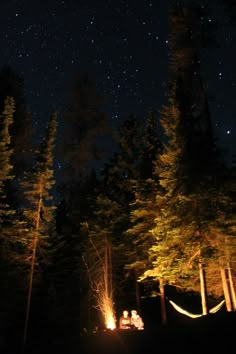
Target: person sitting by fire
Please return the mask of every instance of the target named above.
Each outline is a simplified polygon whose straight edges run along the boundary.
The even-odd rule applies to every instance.
[[[134,328],[139,330],[143,330],[144,328],[144,323],[141,317],[137,312],[136,310],[132,310],[131,313],[131,328]]]
[[[122,329],[130,329],[131,327],[131,320],[128,310],[124,310],[121,317],[120,316],[119,323],[119,328]]]

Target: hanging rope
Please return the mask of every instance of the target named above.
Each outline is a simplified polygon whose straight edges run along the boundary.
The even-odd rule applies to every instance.
[[[211,313],[215,313],[222,307],[225,302],[225,300],[222,300],[220,303],[208,311]]]
[[[194,318],[198,318],[203,316],[203,314],[194,314],[184,309],[175,303],[171,300],[169,300],[170,304],[179,312],[189,317]],[[211,313],[215,313],[220,310],[220,309],[223,305],[225,302],[225,300],[222,300],[220,303],[208,311]]]

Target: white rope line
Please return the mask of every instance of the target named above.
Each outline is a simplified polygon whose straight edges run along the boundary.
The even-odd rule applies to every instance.
[[[211,313],[215,313],[222,307],[225,302],[225,300],[222,300],[220,303],[208,311]]]
[[[203,316],[203,314],[194,314],[184,309],[175,303],[171,300],[169,300],[170,304],[179,312],[189,317],[194,318],[198,318]],[[211,313],[216,313],[222,307],[225,302],[225,300],[222,300],[220,303],[208,311]]]

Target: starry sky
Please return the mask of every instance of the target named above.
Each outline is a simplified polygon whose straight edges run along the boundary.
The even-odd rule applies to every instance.
[[[33,115],[35,129],[41,130],[53,109],[60,111],[63,105],[65,85],[76,72],[92,74],[100,91],[108,97],[105,109],[112,123],[118,124],[130,114],[142,117],[151,109],[158,112],[165,99],[165,83],[167,79],[168,33],[168,17],[169,1],[149,0],[52,0],[45,1],[32,0],[0,0],[0,43],[1,49],[0,66],[8,64],[25,80],[26,101]],[[219,22],[217,40],[219,44],[207,51],[205,65],[205,78],[210,99],[211,114],[216,134],[230,161],[236,152],[235,141],[236,122],[235,115],[236,72],[235,68],[236,50],[236,24],[228,25],[220,0],[213,1],[211,23],[216,17]]]

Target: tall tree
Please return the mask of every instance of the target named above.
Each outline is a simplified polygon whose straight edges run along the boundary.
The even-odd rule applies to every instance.
[[[147,119],[145,123],[144,132],[140,144],[141,148],[140,153],[139,175],[133,183],[134,198],[130,204],[130,228],[126,230],[127,236],[127,241],[129,240],[131,247],[127,248],[127,258],[126,267],[134,272],[136,280],[137,281],[140,274],[147,266],[148,258],[147,253],[153,242],[153,237],[150,231],[154,226],[154,220],[157,213],[158,206],[156,202],[156,198],[157,190],[154,189],[158,184],[158,177],[155,173],[155,164],[157,157],[161,150],[161,141],[160,143],[161,132],[156,115],[152,112],[148,112]],[[141,309],[141,305],[137,294],[137,306],[140,313]],[[138,282],[137,283],[137,290],[139,289]]]
[[[26,200],[26,205],[23,210],[23,214],[26,225],[25,230],[25,244],[27,245],[28,249],[25,260],[29,269],[29,279],[26,312],[23,341],[23,350],[26,343],[30,310],[33,285],[33,282],[37,272],[39,274],[40,267],[42,267],[48,256],[47,251],[53,224],[55,207],[53,197],[53,188],[55,183],[53,166],[54,160],[53,152],[54,152],[57,128],[57,114],[53,113],[50,118],[46,130],[45,136],[36,152],[35,166],[32,171],[25,176],[22,186]]]
[[[140,174],[141,155],[140,152],[142,148],[141,138],[142,124],[133,116],[129,116],[120,127],[117,133],[117,150],[107,163],[106,163],[101,175],[101,181],[99,189],[99,193],[94,208],[94,216],[88,221],[89,237],[88,241],[92,239],[94,244],[97,245],[102,242],[107,244],[111,250],[111,254],[112,280],[110,276],[109,283],[113,285],[114,297],[124,298],[131,294],[131,298],[135,298],[135,290],[134,283],[130,287],[130,277],[127,278],[125,267],[127,259],[128,250],[131,246],[126,242],[125,231],[129,226],[129,214],[130,208],[129,203],[134,199],[134,182]]]
[[[156,164],[160,187],[157,197],[159,211],[155,219],[156,226],[151,230],[157,242],[150,248],[150,259],[153,265],[144,274],[144,278],[149,276],[173,283],[178,283],[186,289],[192,289],[200,291],[198,273],[202,280],[201,289],[203,313],[207,313],[206,298],[206,288],[205,269],[201,266],[207,264],[214,249],[208,239],[209,225],[215,218],[216,205],[211,201],[220,197],[218,191],[219,181],[222,176],[220,172],[224,166],[221,161],[217,150],[212,128],[206,92],[204,88],[200,63],[200,55],[205,43],[204,13],[198,18],[203,9],[199,7],[190,7],[184,8],[176,6],[170,17],[170,27],[169,44],[170,52],[169,73],[170,77],[169,86],[169,104],[161,110],[161,123],[167,137],[167,143]]]
[[[233,166],[228,172],[226,177],[218,189],[219,198],[215,202],[217,206],[215,220],[210,225],[209,239],[215,250],[215,254],[210,265],[209,266],[214,269],[216,264],[218,265],[217,270],[219,276],[221,277],[223,290],[226,303],[226,307],[227,311],[236,311],[235,282],[235,277],[236,245],[235,230],[236,232],[235,205],[235,194],[236,190],[235,181],[235,172]],[[217,283],[214,278],[212,280],[211,273],[208,279],[209,287],[217,292]]]
[[[84,75],[78,74],[69,85],[66,97],[66,103],[63,116],[63,134],[59,151],[62,155],[62,168],[59,177],[59,188],[58,188],[60,203],[58,210],[57,226],[62,237],[65,243],[65,247],[61,251],[61,258],[66,264],[63,274],[68,274],[69,270],[73,269],[73,278],[68,279],[67,288],[67,292],[60,293],[61,298],[67,299],[65,302],[73,308],[74,318],[68,316],[68,321],[73,321],[73,327],[76,331],[78,320],[78,302],[74,295],[78,291],[80,282],[79,277],[80,262],[79,254],[81,251],[84,235],[81,229],[81,223],[87,220],[90,216],[96,196],[96,185],[98,182],[97,177],[94,172],[94,166],[103,156],[102,142],[109,129],[108,124],[107,115],[103,112],[104,96],[100,93],[96,83],[89,75],[85,74]],[[64,314],[69,313],[65,305]],[[73,249],[73,256],[70,255],[70,249]],[[75,292],[75,284],[78,285]],[[58,278],[58,287],[60,282]]]
[[[87,304],[91,302],[88,293],[88,287],[86,271],[83,256],[84,254],[87,261],[87,245],[85,245],[87,237],[87,229],[82,226],[84,221],[91,220],[96,202],[97,191],[99,184],[96,174],[93,170],[85,181],[81,183],[78,189],[78,195],[75,195],[72,201],[74,207],[72,208],[63,199],[59,204],[56,215],[57,235],[55,242],[55,247],[56,251],[53,257],[53,265],[52,269],[53,275],[53,286],[55,294],[55,304],[53,317],[56,318],[56,325],[58,329],[69,335],[78,335],[78,327],[82,328],[91,328],[90,317],[91,307]]]
[[[101,141],[99,146],[99,137],[102,137],[109,132],[109,128],[107,116],[102,109],[105,102],[105,97],[99,92],[95,81],[89,76],[89,75],[86,74],[82,75],[77,75],[73,82],[70,85],[67,92],[65,109],[63,117],[63,132],[62,143],[64,156],[63,163],[63,180],[75,183],[88,175],[91,168],[91,161],[102,159]]]
[[[13,115],[15,111],[14,99],[11,97],[6,97],[4,105],[4,109],[1,117],[2,121],[0,135],[0,225],[2,230],[7,221],[7,217],[13,213],[12,207],[8,204],[6,188],[6,183],[14,178],[13,174],[13,170],[12,159],[13,149],[10,147],[11,143],[11,138],[9,130],[11,125],[13,124]]]
[[[14,181],[9,181],[8,186],[8,197],[16,207],[20,201],[20,189],[19,184],[27,167],[30,165],[32,156],[32,118],[25,101],[24,82],[22,78],[9,66],[5,65],[0,69],[0,111],[2,111],[4,106],[4,102],[7,96],[14,98],[15,109],[14,120],[10,127],[11,143],[11,148],[13,149],[12,158]]]
[[[0,144],[0,255],[0,278],[1,310],[0,308],[4,324],[2,328],[2,332],[6,331],[7,326],[14,321],[14,315],[16,308],[16,303],[18,300],[17,291],[15,290],[16,284],[15,280],[16,278],[12,276],[12,271],[14,270],[14,266],[12,266],[12,255],[11,251],[14,244],[15,234],[15,209],[7,197],[7,189],[8,183],[14,179],[13,171],[12,158],[13,151],[11,147],[11,138],[9,130],[14,118],[14,110],[15,112],[14,99],[11,97],[6,97],[3,111],[1,115]]]

